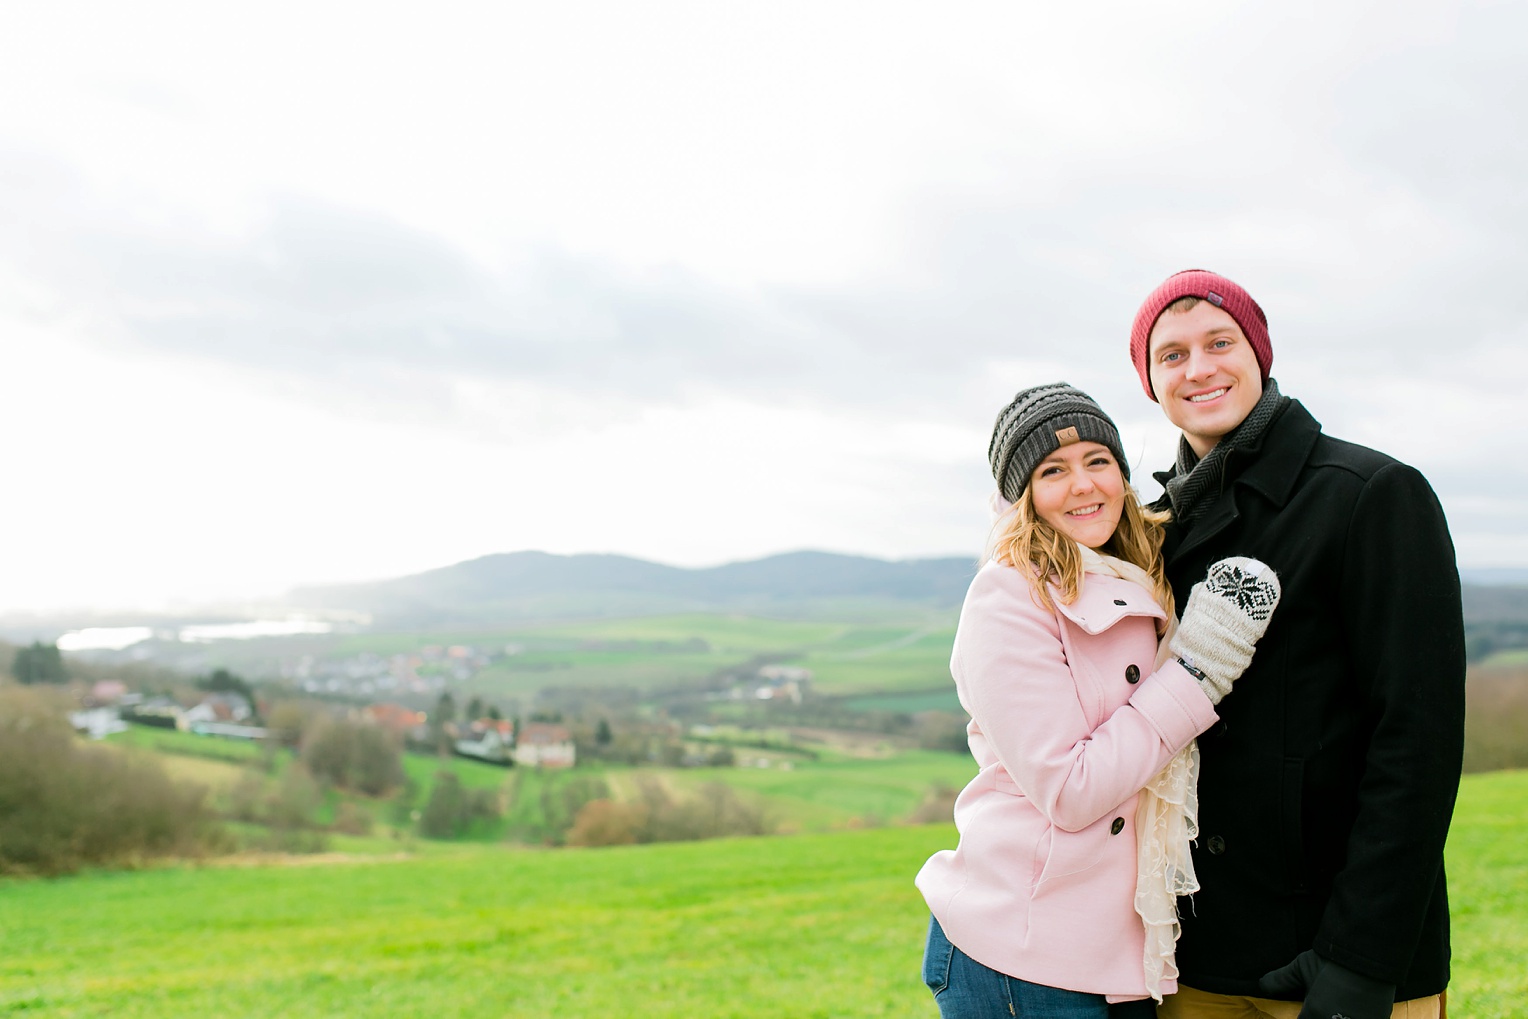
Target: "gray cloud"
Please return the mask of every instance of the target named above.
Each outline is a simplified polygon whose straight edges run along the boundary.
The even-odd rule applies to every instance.
[[[69,309],[89,308],[131,342],[348,387],[362,403],[368,386],[394,401],[400,374],[419,380],[418,399],[441,394],[421,376],[513,377],[599,398],[680,402],[701,391],[728,391],[777,402],[812,401],[962,415],[972,376],[999,359],[1058,361],[1121,374],[1120,393],[1132,389],[1123,351],[1129,319],[1140,296],[1170,270],[1204,263],[1244,279],[1269,309],[1281,359],[1339,378],[1360,369],[1404,372],[1442,336],[1465,348],[1528,322],[1528,291],[1515,279],[1528,233],[1528,208],[1518,183],[1528,176],[1528,153],[1511,127],[1528,114],[1528,75],[1513,51],[1524,17],[1504,5],[1466,8],[1451,24],[1454,37],[1431,44],[1417,34],[1358,55],[1349,71],[1314,65],[1342,49],[1340,36],[1303,45],[1294,29],[1250,11],[1223,29],[1268,35],[1267,55],[1250,58],[1235,89],[1184,93],[1181,113],[1113,148],[1098,138],[1059,152],[1025,135],[1020,119],[993,152],[999,183],[979,190],[927,181],[909,201],[891,271],[831,289],[730,289],[679,268],[651,274],[551,247],[515,252],[513,269],[482,264],[443,239],[377,212],[296,196],[271,198],[257,227],[234,236],[156,210],[133,210],[104,200],[65,167],[42,168],[15,153],[0,155],[0,172],[27,180],[2,213],[19,227],[0,238],[0,256]]]
[[[982,427],[996,408],[972,403],[1041,379],[992,379],[996,364],[1054,364],[1124,417],[1151,416],[1124,353],[1129,321],[1141,296],[1170,271],[1201,263],[1245,281],[1271,315],[1279,376],[1335,433],[1359,438],[1380,400],[1417,399],[1416,386],[1452,407],[1488,392],[1499,409],[1528,386],[1522,359],[1493,362],[1490,350],[1528,342],[1528,291],[1519,278],[1528,258],[1528,152],[1518,127],[1528,118],[1528,69],[1518,52],[1528,16],[1512,5],[1483,3],[1440,14],[1423,5],[1397,11],[1377,43],[1348,25],[1309,39],[1305,23],[1255,11],[1227,13],[1217,39],[1260,38],[1256,52],[1217,51],[1211,69],[1162,56],[1178,81],[1171,105],[1128,94],[1128,81],[1100,97],[1151,118],[1151,126],[1058,148],[1017,109],[998,113],[985,186],[925,178],[908,197],[885,271],[830,288],[726,286],[677,266],[649,272],[549,245],[510,252],[505,265],[488,264],[445,239],[376,211],[292,195],[271,197],[257,226],[232,234],[166,208],[133,208],[105,197],[67,165],[32,152],[0,151],[0,254],[13,278],[27,281],[32,316],[92,315],[102,342],[122,342],[237,366],[383,416],[409,404],[421,413],[450,415],[453,379],[509,379],[621,406],[682,403],[716,391],[772,403],[826,405]],[[1469,493],[1480,453],[1419,445],[1391,451],[1422,461],[1444,495]],[[1505,492],[1528,491],[1524,410],[1494,423],[1513,449],[1499,470]],[[1501,512],[1468,509],[1472,528],[1500,529]]]
[[[490,271],[437,237],[373,213],[291,198],[273,201],[263,224],[251,235],[231,239],[208,232],[168,232],[128,218],[53,217],[35,208],[7,210],[29,228],[11,236],[10,269],[58,298],[38,314],[88,308],[130,342],[273,372],[346,376],[359,385],[392,371],[513,377],[580,389],[613,389],[644,400],[676,400],[687,385],[780,387],[811,375],[809,354],[823,337],[807,337],[772,310],[676,271],[656,280],[632,280],[613,265],[543,249],[516,273]],[[54,207],[89,208],[89,196],[54,192]]]

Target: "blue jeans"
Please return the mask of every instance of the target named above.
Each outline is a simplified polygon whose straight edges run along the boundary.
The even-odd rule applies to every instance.
[[[932,917],[923,962],[923,979],[933,993],[943,1019],[1115,1019],[1154,1019],[1155,1005],[1151,999],[1109,1004],[1103,995],[1068,990],[1032,983],[997,972],[971,959],[949,941],[936,919]]]

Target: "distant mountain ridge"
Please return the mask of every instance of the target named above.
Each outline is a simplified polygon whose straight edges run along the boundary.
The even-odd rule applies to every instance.
[[[882,618],[927,610],[956,611],[976,570],[976,558],[952,557],[894,561],[817,551],[799,551],[707,568],[681,568],[614,554],[558,555],[536,551],[493,554],[417,574],[377,582],[305,587],[293,590],[284,601],[292,610],[364,612],[383,628],[429,628],[497,625],[699,612],[735,612],[791,618]],[[1465,570],[1464,613],[1472,659],[1502,649],[1528,646],[1528,585],[1514,585],[1515,571]]]
[[[297,588],[284,600],[294,608],[369,612],[378,623],[430,624],[566,618],[694,611],[781,611],[805,614],[813,605],[895,602],[932,607],[957,607],[978,567],[974,558],[952,557],[895,561],[815,551],[800,551],[708,568],[673,567],[625,556],[604,554],[558,555],[533,550],[489,555],[422,573],[378,582]]]

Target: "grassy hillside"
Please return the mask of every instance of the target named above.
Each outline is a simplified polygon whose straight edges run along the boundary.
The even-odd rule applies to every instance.
[[[918,861],[949,840],[947,830],[936,828],[674,845],[628,850],[535,852],[485,849],[405,862],[116,874],[7,887],[0,908],[0,1014],[145,1017],[218,1016],[752,1016],[918,1015],[917,957],[924,913],[908,880]]]
[[[927,916],[910,879],[927,854],[954,842],[950,826],[595,850],[521,851],[478,845],[444,848],[410,859],[245,868],[184,868],[0,884],[0,1015],[161,1017],[196,1016],[560,1016],[729,1017],[930,1016],[934,1011],[916,969]],[[1528,821],[1528,771],[1467,777],[1449,850],[1456,950],[1450,1013],[1480,1019],[1528,1016],[1528,865],[1519,837]]]

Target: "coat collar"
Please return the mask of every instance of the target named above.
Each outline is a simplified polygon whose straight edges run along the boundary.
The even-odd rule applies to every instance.
[[[1291,399],[1282,414],[1270,424],[1261,441],[1248,449],[1231,453],[1234,463],[1246,464],[1233,483],[1245,485],[1257,491],[1276,506],[1282,507],[1288,502],[1299,474],[1321,433],[1321,426],[1297,400]]]
[[[1084,578],[1077,600],[1070,604],[1062,604],[1059,590],[1052,585],[1051,593],[1054,604],[1060,613],[1088,634],[1098,634],[1108,629],[1127,616],[1146,616],[1159,621],[1166,619],[1166,614],[1151,593],[1131,581],[1105,574],[1087,573]]]
[[[1321,433],[1321,426],[1297,400],[1290,399],[1283,411],[1272,421],[1257,442],[1247,448],[1230,451],[1227,458],[1227,489],[1244,486],[1257,492],[1276,507],[1283,507],[1291,496],[1300,472]],[[1239,512],[1236,499],[1223,494],[1186,534],[1171,523],[1165,553],[1174,558],[1209,540],[1237,519]],[[1162,483],[1173,476],[1174,470],[1154,475]],[[1156,507],[1168,508],[1165,493]]]

